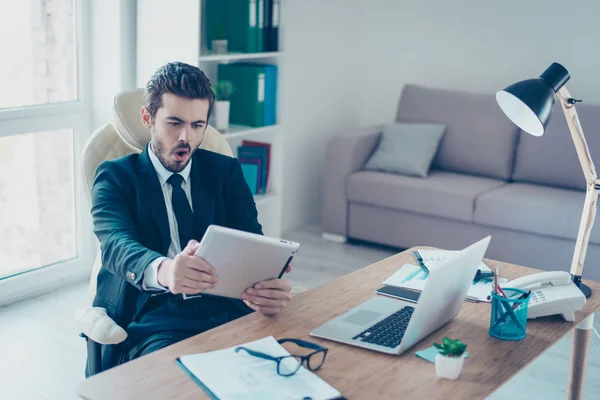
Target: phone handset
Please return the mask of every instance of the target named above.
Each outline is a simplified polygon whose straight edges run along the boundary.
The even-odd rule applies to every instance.
[[[501,286],[508,287],[512,287],[527,290],[538,285],[549,284],[553,286],[559,286],[568,285],[571,281],[571,277],[569,273],[564,271],[551,271],[549,272],[543,272],[515,279],[504,284]]]

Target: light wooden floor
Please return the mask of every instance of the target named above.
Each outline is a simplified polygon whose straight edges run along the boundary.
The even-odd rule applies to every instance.
[[[65,400],[76,399],[74,389],[82,379],[85,360],[84,341],[77,336],[78,332],[72,318],[74,311],[87,303],[87,283],[84,282],[60,291],[9,306],[0,308],[0,398],[14,400]],[[301,249],[293,264],[295,269],[288,277],[294,285],[312,288],[396,253],[395,249],[359,244],[338,245],[322,241],[317,227],[307,227],[285,235],[286,239],[301,242]],[[489,398],[494,400],[511,399],[539,399],[552,400],[564,399],[568,375],[568,364],[571,342],[567,336]],[[585,399],[600,399],[600,347],[592,347],[585,389]],[[600,326],[600,315],[596,315],[596,326]]]

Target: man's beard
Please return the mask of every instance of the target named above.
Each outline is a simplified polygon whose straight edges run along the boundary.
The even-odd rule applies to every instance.
[[[191,149],[190,143],[182,143],[177,146],[171,151],[166,150],[164,145],[161,141],[157,140],[153,140],[151,144],[152,149],[159,160],[164,167],[169,171],[175,173],[182,171],[187,165],[191,160],[194,153],[196,149]],[[171,154],[175,152],[180,149],[187,149],[189,152],[189,156],[186,162],[182,164],[174,160],[170,162],[167,159],[167,155]]]

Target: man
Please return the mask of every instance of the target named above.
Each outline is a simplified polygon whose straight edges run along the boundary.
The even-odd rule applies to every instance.
[[[102,346],[102,368],[106,369],[141,356],[255,311],[268,315],[277,315],[290,299],[291,285],[286,281],[278,279],[261,282],[243,294],[243,301],[200,295],[204,291],[218,284],[218,275],[213,267],[194,255],[199,242],[209,225],[214,224],[254,233],[262,234],[253,197],[236,159],[198,148],[202,142],[214,101],[208,78],[196,67],[179,62],[165,65],[156,72],[146,86],[141,116],[144,125],[150,130],[151,140],[143,152],[103,163],[98,167],[92,191],[92,213],[95,233],[100,241],[102,253],[102,266],[99,272],[94,306],[105,307],[109,316],[128,331],[128,338],[120,345]]]

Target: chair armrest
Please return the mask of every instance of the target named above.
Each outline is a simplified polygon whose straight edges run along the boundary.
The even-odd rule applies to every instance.
[[[122,343],[127,337],[126,331],[112,320],[106,313],[106,309],[98,307],[90,307],[77,310],[75,314],[75,320],[82,334],[94,342],[105,345]]]
[[[347,211],[346,182],[349,175],[361,169],[374,150],[380,138],[382,127],[377,126],[363,130],[359,135],[342,135],[334,137],[330,142],[327,149],[324,165],[322,188],[322,228],[323,232],[344,236],[347,236]]]

